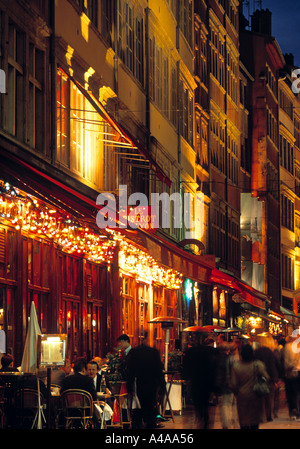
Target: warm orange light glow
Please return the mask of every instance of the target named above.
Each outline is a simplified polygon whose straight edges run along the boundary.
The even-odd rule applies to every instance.
[[[62,210],[54,210],[53,207],[41,201],[38,203],[26,193],[16,189],[18,196],[12,196],[7,193],[0,193],[0,217],[14,225],[17,230],[25,230],[53,240],[53,242],[61,246],[62,250],[69,253],[75,253],[84,255],[87,258],[94,261],[110,263],[112,261],[116,244],[115,239],[106,239],[106,236],[100,235],[97,229],[93,230],[79,222],[76,218],[71,216]]]
[[[119,264],[120,268],[127,272],[129,272],[136,275],[138,279],[142,280],[149,283],[154,282],[167,286],[169,288],[176,289],[180,288],[182,281],[181,274],[175,270],[164,267],[160,265],[146,252],[145,252],[124,240],[120,242],[119,259]]]
[[[88,42],[89,38],[89,28],[90,20],[83,12],[81,15],[81,34],[85,41]]]

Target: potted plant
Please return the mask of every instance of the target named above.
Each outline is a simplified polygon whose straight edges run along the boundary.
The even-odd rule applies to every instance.
[[[171,351],[168,356],[168,371],[172,371],[181,372],[182,370],[182,358],[183,354],[182,352],[178,350],[173,350],[175,351]]]
[[[112,388],[114,394],[118,394],[119,392],[120,386],[123,379],[122,372],[123,358],[121,353],[118,348],[113,352],[109,353],[106,355],[107,361],[107,366],[106,377],[109,381]]]

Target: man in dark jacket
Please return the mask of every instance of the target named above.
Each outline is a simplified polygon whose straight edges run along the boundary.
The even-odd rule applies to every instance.
[[[191,382],[191,393],[196,415],[199,422],[200,428],[209,428],[209,403],[211,395],[216,389],[215,380],[216,382],[216,358],[217,356],[216,349],[212,346],[213,340],[206,339],[204,344],[189,348],[185,353],[183,365],[183,377]]]
[[[0,370],[2,372],[18,372],[18,369],[14,367],[13,368],[14,359],[12,355],[10,354],[5,354],[7,355],[3,355],[1,361],[2,368]]]
[[[101,386],[105,387],[105,392],[106,394],[110,394],[111,392],[110,385],[108,380],[106,377],[104,372],[100,371],[100,368],[98,364],[95,360],[91,360],[87,365],[87,372],[88,376],[92,379],[96,390],[96,392],[104,392],[104,391],[101,391]],[[102,383],[103,379],[105,381]]]
[[[93,401],[97,401],[97,396],[95,387],[93,381],[87,374],[87,364],[85,358],[78,358],[75,362],[73,368],[75,374],[67,376],[62,382],[61,387],[61,393],[66,390],[71,389],[80,389],[86,391],[92,395]]]
[[[135,392],[135,381],[136,383],[136,393],[141,407],[144,426],[149,429],[152,429],[156,427],[156,416],[157,394],[163,394],[165,390],[165,383],[160,355],[158,350],[149,346],[144,342],[143,344],[132,349],[130,351],[127,358],[127,385],[128,393],[131,394]]]

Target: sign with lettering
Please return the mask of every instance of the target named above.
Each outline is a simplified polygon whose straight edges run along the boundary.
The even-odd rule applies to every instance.
[[[131,228],[137,228],[144,229],[150,232],[155,232],[159,225],[158,221],[158,217],[155,210],[155,207],[151,206],[136,206],[134,207],[128,207],[126,212],[121,212],[120,215],[122,218],[127,219],[128,223]]]

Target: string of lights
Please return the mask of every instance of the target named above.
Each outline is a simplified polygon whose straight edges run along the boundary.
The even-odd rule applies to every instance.
[[[175,270],[166,268],[159,264],[146,252],[126,241],[117,231],[108,228],[105,234],[86,226],[84,222],[61,209],[55,208],[51,205],[32,196],[14,187],[7,182],[0,181],[0,218],[14,226],[17,231],[24,231],[52,241],[66,253],[85,257],[89,260],[111,264],[117,245],[119,245],[119,257],[120,267],[124,270],[136,274],[138,278],[148,282],[155,282],[176,289],[180,288],[182,281],[181,274]]]
[[[94,261],[111,263],[114,256],[114,250],[116,246],[116,241],[88,227],[80,220],[60,209],[55,209],[50,205],[37,199],[30,195],[25,193],[5,182],[0,182],[0,217],[14,226],[16,230],[22,230],[51,240],[66,252],[72,254],[83,255],[89,259]]]

